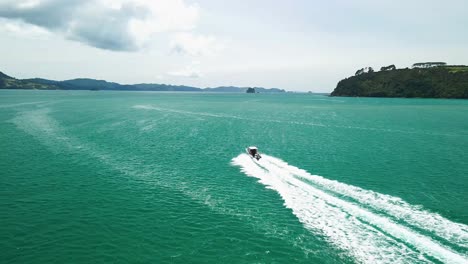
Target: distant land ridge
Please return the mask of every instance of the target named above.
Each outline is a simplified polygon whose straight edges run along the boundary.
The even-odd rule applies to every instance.
[[[370,67],[368,67],[358,70],[355,75],[340,81],[330,96],[369,97],[402,97],[411,98],[415,97],[420,98],[451,98],[468,99],[468,66],[462,65],[448,65],[444,62],[425,62],[413,64],[412,68],[398,69],[393,65],[382,67],[380,71],[376,72]]]
[[[100,80],[85,78],[71,79],[73,80],[58,81],[39,78],[25,79],[17,79],[0,72],[0,89],[25,89],[48,90],[101,90],[124,91],[180,91],[203,92],[234,92],[245,93],[250,88],[254,88],[256,92],[265,93],[284,93],[285,90],[277,88],[247,87],[222,86],[213,88],[201,88],[189,86],[161,84],[138,84],[126,85],[113,82],[108,82],[104,80]]]

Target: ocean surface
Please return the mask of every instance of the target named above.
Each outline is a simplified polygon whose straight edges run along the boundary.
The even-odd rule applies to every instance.
[[[468,100],[356,98],[336,98],[305,94],[253,94],[69,91],[2,91],[0,96],[0,263],[393,263],[468,263]],[[257,145],[264,158],[256,162],[244,153],[248,145]]]

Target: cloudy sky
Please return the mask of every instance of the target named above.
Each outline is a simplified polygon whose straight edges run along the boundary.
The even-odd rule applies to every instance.
[[[19,78],[41,77],[60,80],[82,77],[101,79],[123,83],[162,83],[191,85],[201,87],[226,85],[276,87],[294,91],[330,92],[339,80],[353,74],[357,69],[367,66],[377,68],[394,63],[398,67],[408,67],[415,62],[428,61],[445,61],[451,64],[468,64],[468,0],[331,0],[242,0],[230,1],[208,0],[0,0],[0,71]]]

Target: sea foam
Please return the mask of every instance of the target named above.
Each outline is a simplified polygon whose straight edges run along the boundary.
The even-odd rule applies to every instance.
[[[277,191],[284,201],[285,206],[291,209],[293,213],[305,227],[317,235],[323,236],[331,244],[347,252],[359,262],[368,263],[431,263],[434,259],[446,263],[468,263],[467,256],[455,250],[449,243],[466,248],[467,226],[453,222],[436,214],[425,211],[416,206],[411,205],[399,198],[366,190],[310,174],[279,159],[266,155],[258,162],[253,160],[247,154],[242,154],[232,160],[233,165],[239,166],[243,172],[249,176],[255,177],[268,188]],[[432,237],[436,237],[447,242],[443,244]]]

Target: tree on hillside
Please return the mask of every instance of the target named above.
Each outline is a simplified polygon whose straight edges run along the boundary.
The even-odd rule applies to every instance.
[[[360,75],[364,73],[364,68],[360,68],[362,69],[357,70],[355,74],[355,76],[356,76]]]
[[[374,71],[372,67],[366,67],[361,69],[357,71],[356,70],[355,76],[361,75],[365,73],[373,73]]]
[[[396,66],[393,64],[392,65],[386,66],[382,66],[380,70],[381,71],[387,71],[396,70]]]

